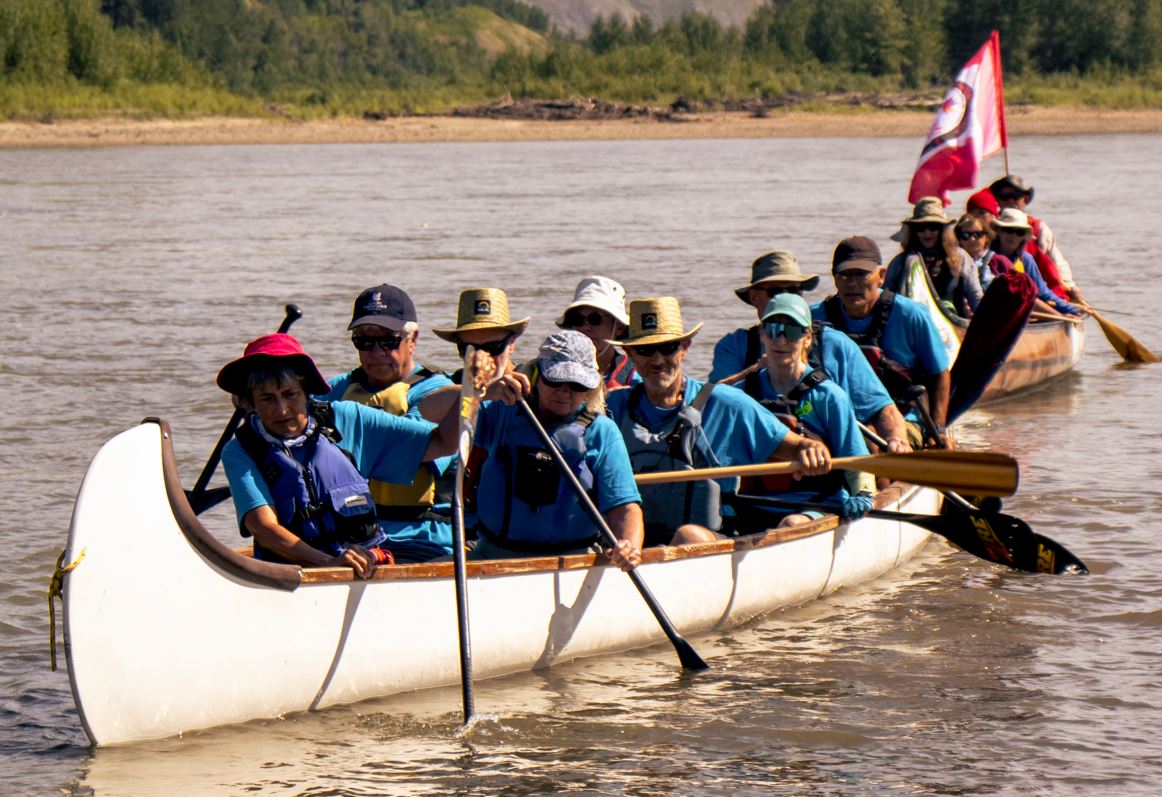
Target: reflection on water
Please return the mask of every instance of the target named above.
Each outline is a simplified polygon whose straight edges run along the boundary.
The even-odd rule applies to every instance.
[[[534,318],[518,352],[530,355],[582,274],[608,273],[622,280],[631,296],[677,294],[688,324],[705,322],[686,363],[696,376],[708,371],[714,340],[754,317],[733,295],[757,253],[791,248],[809,273],[825,273],[835,240],[847,234],[875,234],[887,253],[915,157],[916,140],[822,140],[386,146],[128,148],[95,151],[0,152],[5,261],[0,273],[0,367],[9,413],[0,454],[0,540],[10,555],[1,580],[0,761],[6,793],[141,794],[624,793],[841,795],[1054,793],[1152,795],[1162,777],[1162,746],[1151,737],[1158,718],[1159,532],[1162,462],[1156,415],[1157,367],[1123,368],[1094,324],[1078,371],[1034,393],[971,411],[962,424],[965,444],[1012,452],[1021,461],[1022,489],[1005,507],[1078,553],[1094,572],[1089,578],[1049,578],[1003,571],[935,542],[900,573],[723,635],[691,639],[714,669],[696,677],[682,676],[668,646],[478,684],[477,710],[496,717],[460,735],[458,689],[437,690],[126,748],[88,751],[63,674],[46,671],[44,591],[87,462],[106,438],[150,414],[171,420],[180,469],[192,482],[231,408],[211,379],[250,337],[274,329],[291,300],[306,312],[294,329],[328,374],[355,363],[344,330],[356,292],[384,280],[406,287],[420,311],[420,359],[448,367],[454,355],[429,329],[452,323],[457,290],[484,283],[507,288],[513,312]],[[1050,219],[1094,305],[1134,312],[1118,321],[1153,349],[1162,351],[1162,320],[1141,286],[1162,275],[1151,238],[1160,208],[1147,162],[1162,162],[1162,136],[1023,139],[1020,169],[1037,187],[1035,211]],[[237,540],[228,506],[206,517],[225,541]],[[1118,209],[1121,235],[1094,207]]]

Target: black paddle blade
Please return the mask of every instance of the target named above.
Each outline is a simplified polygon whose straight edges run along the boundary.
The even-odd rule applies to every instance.
[[[222,502],[231,496],[230,486],[221,486],[198,492],[187,490],[186,497],[195,514],[199,515]]]
[[[939,534],[961,549],[980,558],[1026,572],[1052,574],[1085,574],[1089,572],[1084,563],[1061,544],[1032,530],[1026,522],[1019,518],[999,513],[955,512],[939,516],[911,515],[901,519]]]
[[[685,670],[698,671],[709,669],[709,665],[705,662],[689,643],[684,638],[670,639],[678,655],[682,666]]]

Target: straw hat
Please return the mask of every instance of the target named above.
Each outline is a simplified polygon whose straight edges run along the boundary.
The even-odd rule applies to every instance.
[[[753,262],[751,268],[751,281],[749,285],[735,289],[736,295],[743,301],[749,304],[748,293],[750,289],[769,282],[798,282],[806,292],[812,290],[818,285],[820,278],[816,275],[804,275],[794,254],[788,251],[776,250],[762,255]]]
[[[635,300],[630,303],[630,319],[628,336],[623,340],[614,340],[606,342],[624,346],[646,345],[685,340],[691,338],[702,328],[703,324],[699,324],[689,331],[684,330],[679,304],[675,296]]]
[[[456,328],[452,329],[432,329],[434,334],[448,342],[456,342],[460,333],[475,330],[489,330],[502,329],[519,335],[527,328],[530,318],[527,317],[518,321],[511,321],[506,294],[502,290],[491,288],[473,288],[462,291],[459,297]]]
[[[217,375],[216,383],[222,389],[234,395],[245,396],[248,376],[253,369],[261,367],[290,366],[302,377],[305,391],[313,395],[325,394],[330,391],[330,387],[311,357],[305,353],[300,343],[288,333],[274,333],[262,336],[248,343],[241,358],[232,361],[223,367]]]
[[[607,277],[594,275],[583,278],[576,287],[572,303],[566,307],[555,323],[559,328],[565,324],[565,316],[570,310],[580,307],[591,307],[606,313],[623,325],[629,324],[625,309],[625,290],[619,283]]]
[[[996,219],[992,220],[991,225],[995,230],[1006,229],[1012,230],[1019,229],[1025,232],[1029,232],[1032,228],[1028,221],[1028,217],[1026,213],[1020,210],[1013,208],[1005,208]]]

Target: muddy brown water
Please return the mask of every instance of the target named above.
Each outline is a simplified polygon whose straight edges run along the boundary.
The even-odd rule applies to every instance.
[[[580,275],[598,272],[618,277],[632,296],[677,294],[689,322],[706,321],[687,362],[697,376],[706,373],[714,340],[754,317],[734,296],[756,254],[775,247],[795,250],[808,271],[824,272],[837,238],[871,233],[888,253],[920,142],[905,139],[783,140],[481,144],[186,147],[0,152],[0,374],[5,408],[0,463],[0,539],[8,555],[0,580],[0,776],[5,794],[551,794],[1158,794],[1162,777],[1160,510],[1159,367],[1124,368],[1091,321],[1086,355],[1075,372],[1028,396],[972,411],[964,421],[966,439],[1019,457],[1022,488],[1005,506],[1080,555],[1094,572],[1087,578],[1050,578],[1007,572],[935,543],[908,565],[877,581],[719,635],[691,639],[714,669],[696,678],[682,677],[668,646],[596,659],[478,684],[477,709],[489,716],[469,734],[459,734],[459,689],[441,689],[119,749],[89,749],[63,671],[49,672],[45,590],[87,462],[106,438],[152,414],[170,420],[184,480],[191,485],[230,411],[212,376],[250,338],[275,328],[288,301],[306,313],[294,330],[328,373],[355,361],[344,332],[355,293],[385,280],[411,292],[425,329],[452,322],[459,288],[485,284],[507,288],[514,313],[533,316],[524,351],[545,335]],[[1014,142],[1013,167],[1038,189],[1033,209],[1052,222],[1092,302],[1157,351],[1162,351],[1162,325],[1153,296],[1161,275],[1157,163],[1162,163],[1162,135],[1023,138]],[[418,353],[433,365],[452,365],[451,347],[424,333]],[[219,509],[206,522],[233,543],[229,512]]]

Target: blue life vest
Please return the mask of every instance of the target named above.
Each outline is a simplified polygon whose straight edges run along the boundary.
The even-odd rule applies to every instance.
[[[657,431],[648,428],[638,409],[644,397],[644,387],[641,383],[631,387],[625,415],[620,425],[634,473],[644,473],[714,467],[719,465],[702,428],[702,412],[715,385],[707,382],[690,404],[682,407],[675,413],[673,421]],[[676,529],[684,523],[694,523],[716,531],[722,527],[721,502],[721,488],[717,481],[707,480],[647,485],[640,485],[647,546],[668,543]]]
[[[586,547],[598,539],[595,525],[574,494],[571,486],[561,473],[554,459],[524,417],[505,412],[508,428],[500,431],[499,437],[502,441],[490,455],[483,466],[477,494],[501,496],[502,516],[486,516],[486,507],[478,501],[479,535],[493,543],[513,550],[531,553],[545,553]],[[555,427],[550,434],[570,468],[586,491],[593,497],[594,476],[586,460],[585,431],[597,416],[583,408],[571,422]]]
[[[236,436],[245,451],[258,466],[272,495],[278,522],[315,548],[333,556],[341,555],[352,543],[370,547],[378,545],[387,538],[379,526],[367,479],[359,473],[350,454],[337,445],[341,437],[335,428],[334,413],[329,403],[312,401],[308,410],[314,423],[306,441],[293,449],[268,441],[253,426],[253,415],[238,428]],[[256,544],[254,557],[266,561],[283,561],[280,557]]]

